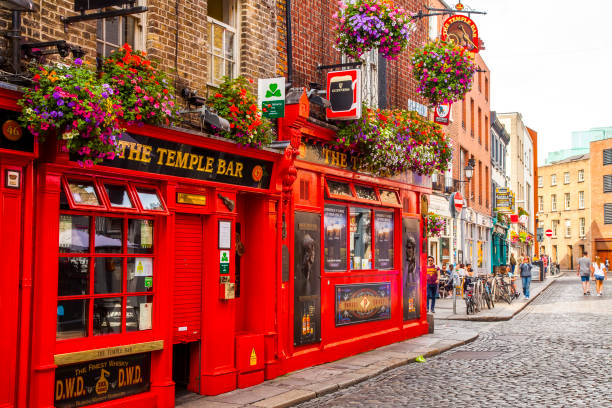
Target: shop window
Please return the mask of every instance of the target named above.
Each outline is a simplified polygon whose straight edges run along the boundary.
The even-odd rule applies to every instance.
[[[399,200],[396,192],[387,190],[380,189],[379,191],[381,202],[384,204],[391,204],[397,206],[399,206]],[[408,208],[404,208],[404,212],[408,210]]]
[[[365,186],[358,185],[354,185],[355,189],[356,197],[367,200],[376,201],[378,201],[378,199],[375,191],[374,188]]]
[[[105,183],[104,186],[107,195],[109,199],[109,203],[111,207],[122,208],[134,208],[134,205],[129,195],[128,191],[127,186],[123,185],[117,185]]]
[[[375,211],[375,255],[375,267],[378,269],[392,269],[394,265],[394,244],[394,221],[393,212],[381,211]]]
[[[350,207],[350,268],[354,270],[365,269],[372,269],[372,250],[371,227],[371,210],[358,207]]]
[[[75,205],[90,206],[101,206],[101,203],[98,197],[95,186],[93,181],[82,181],[72,180],[68,182],[68,186],[70,193],[71,197]]]
[[[217,86],[223,81],[223,77],[226,76],[233,80],[236,74],[236,60],[238,48],[237,21],[238,17],[236,1],[211,0],[208,3],[207,11],[208,15],[208,36],[209,40],[208,55],[208,84],[212,86]]]
[[[347,269],[347,237],[346,233],[347,225],[347,208],[343,206],[334,206],[330,205],[325,207],[324,212],[324,264],[326,271],[343,271]]]
[[[326,180],[326,191],[328,198],[339,198],[354,197],[350,185],[351,184],[339,182],[331,180]]]

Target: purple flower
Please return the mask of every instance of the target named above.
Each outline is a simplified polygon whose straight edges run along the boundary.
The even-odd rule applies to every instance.
[[[84,63],[83,62],[81,58],[77,58],[74,60],[74,64],[78,66],[80,66]]]

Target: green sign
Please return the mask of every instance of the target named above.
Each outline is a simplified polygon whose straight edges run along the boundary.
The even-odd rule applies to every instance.
[[[151,288],[153,284],[153,282],[152,277],[145,277],[144,280],[144,286],[147,288]]]
[[[220,274],[229,274],[229,264],[230,260],[229,256],[230,252],[229,250],[223,250],[221,251],[220,252]]]
[[[258,82],[258,98],[259,104],[262,110],[262,116],[268,118],[277,118],[284,117],[285,101],[285,77],[276,78],[260,79]]]

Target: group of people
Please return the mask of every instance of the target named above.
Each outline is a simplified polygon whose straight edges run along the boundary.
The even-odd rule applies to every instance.
[[[437,267],[433,256],[428,256],[427,273],[427,313],[435,313],[435,304],[440,292],[440,284],[441,278],[444,278],[446,285],[442,289],[450,291],[455,283],[459,278],[464,278],[464,286],[468,285],[474,275],[474,271],[471,264],[459,264],[455,266],[451,264],[443,264],[441,268]]]
[[[591,278],[595,279],[597,296],[603,296],[603,286],[604,282],[607,278],[608,262],[602,262],[600,257],[596,255],[594,263],[589,257],[587,252],[583,252],[583,256],[578,261],[578,267],[577,276],[580,276],[582,282],[583,294],[585,296],[591,296],[590,287],[590,282]]]

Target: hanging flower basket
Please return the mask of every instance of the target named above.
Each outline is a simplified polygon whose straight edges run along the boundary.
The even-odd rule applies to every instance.
[[[124,130],[119,124],[119,120],[123,113],[121,103],[111,86],[98,80],[96,73],[83,65],[83,61],[77,57],[71,65],[41,66],[32,69],[34,88],[26,90],[22,98],[17,103],[23,108],[20,120],[21,124],[26,126],[41,142],[47,134],[56,134],[58,138],[66,141],[61,149],[77,154],[79,166],[89,167],[105,159],[114,159],[117,152],[117,139]]]
[[[125,44],[102,62],[102,81],[112,86],[116,94],[121,100],[124,111],[123,118],[129,124],[141,125],[145,123],[153,125],[168,125],[176,115],[177,107],[174,100],[175,89],[166,78],[165,74],[153,67],[145,52],[133,51],[129,45]]]
[[[412,56],[413,76],[419,83],[417,91],[433,105],[444,103],[450,103],[462,99],[466,93],[470,91],[476,66],[473,61],[473,55],[454,43],[440,40],[435,40],[416,50]]]
[[[422,175],[429,175],[436,171],[444,172],[448,167],[451,159],[452,150],[449,139],[445,137],[439,125],[424,119],[414,112],[402,110],[375,110],[363,107],[363,118],[352,122],[342,123],[337,135],[337,143],[361,157],[361,169],[382,176],[391,176],[405,171],[410,170]]]
[[[335,48],[356,60],[360,59],[367,51],[377,48],[383,57],[387,59],[396,59],[400,53],[407,48],[410,36],[414,29],[415,25],[410,15],[402,8],[394,6],[393,2],[389,0],[358,0],[348,4],[342,0],[338,1],[340,11],[333,15],[335,25],[334,29],[337,34]]]
[[[234,79],[224,78],[224,82],[219,85],[218,92],[209,101],[212,108],[221,116],[230,122],[230,131],[225,131],[220,129],[216,129],[217,135],[233,140],[245,146],[258,147],[270,143],[273,138],[272,125],[268,119],[262,117],[262,112],[259,108],[257,102],[257,98],[249,89],[253,81],[240,76]]]
[[[511,243],[516,244],[520,241],[519,235],[517,232],[513,231],[510,232],[510,237]]]
[[[532,235],[528,234],[525,239],[525,242],[528,244],[533,244],[534,240],[534,237]]]
[[[430,212],[424,216],[425,224],[428,237],[439,237],[443,232],[446,225],[446,220],[434,213]]]

